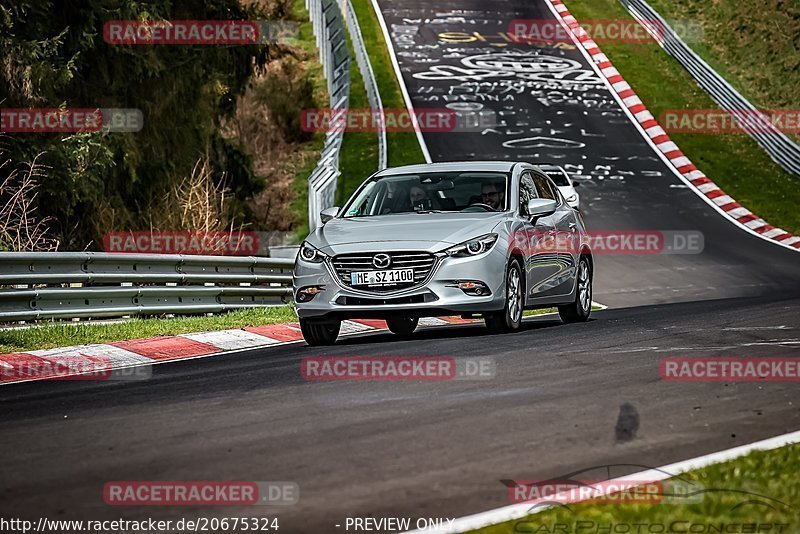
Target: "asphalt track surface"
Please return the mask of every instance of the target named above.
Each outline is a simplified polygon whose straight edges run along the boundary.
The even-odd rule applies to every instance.
[[[521,332],[497,337],[474,325],[423,329],[409,342],[381,333],[343,338],[335,347],[310,349],[298,344],[154,366],[152,380],[128,383],[42,382],[0,387],[0,517],[83,519],[278,516],[282,533],[331,532],[349,516],[457,517],[509,504],[501,479],[539,479],[606,464],[657,466],[800,429],[800,390],[793,383],[674,383],[661,380],[658,365],[667,356],[797,356],[800,345],[800,256],[748,234],[723,219],[669,172],[600,87],[591,90],[604,109],[567,103],[578,95],[563,87],[546,90],[545,101],[557,91],[568,96],[563,104],[543,104],[537,88],[529,87],[507,102],[483,101],[513,120],[497,134],[430,133],[424,136],[434,160],[483,159],[523,159],[577,164],[586,219],[591,229],[700,230],[705,236],[705,252],[693,255],[597,256],[595,300],[611,306],[584,325],[563,325],[551,316],[528,321]],[[483,36],[501,31],[515,18],[553,18],[540,2],[492,2],[488,13],[480,2],[438,2],[435,9],[423,3],[381,1],[415,106],[442,108],[432,95],[468,94],[470,79],[421,80],[413,76],[435,65],[458,66],[468,56],[510,52],[508,47],[443,46],[437,35],[444,31],[480,31]],[[103,485],[110,480],[286,480],[300,484],[300,503],[282,508],[108,507],[103,501]],[[300,358],[320,355],[493,357],[498,374],[490,380],[431,382],[305,382],[300,375]],[[514,142],[527,137],[549,137],[586,144],[578,149],[569,143]],[[564,57],[587,64],[576,50],[539,50]],[[556,134],[535,129],[548,119]]]

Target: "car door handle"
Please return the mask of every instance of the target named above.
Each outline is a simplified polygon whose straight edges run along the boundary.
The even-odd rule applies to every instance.
[[[575,223],[569,223],[569,229],[574,232],[575,231],[577,230],[577,224]]]

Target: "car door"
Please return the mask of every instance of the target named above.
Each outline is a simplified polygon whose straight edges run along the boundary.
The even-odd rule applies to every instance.
[[[575,270],[576,261],[573,256],[569,238],[577,228],[573,229],[574,214],[549,178],[545,175],[537,172],[531,172],[532,177],[538,197],[550,199],[557,202],[557,207],[554,213],[545,217],[539,217],[535,222],[535,229],[537,236],[542,235],[544,239],[540,246],[536,260],[540,274],[544,275],[535,283],[529,286],[529,296],[533,298],[535,303],[570,293],[574,284]]]
[[[526,304],[530,303],[538,297],[543,289],[547,287],[547,281],[557,274],[560,268],[555,258],[552,243],[555,239],[555,229],[553,215],[533,218],[528,214],[527,205],[529,200],[540,196],[534,180],[534,175],[530,171],[526,171],[521,175],[519,187],[519,214],[522,225],[523,254],[525,259],[526,285]]]

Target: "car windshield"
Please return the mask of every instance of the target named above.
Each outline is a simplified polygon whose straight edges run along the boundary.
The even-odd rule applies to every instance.
[[[543,167],[542,169],[551,179],[556,185],[560,187],[567,186],[571,185],[565,171],[559,168],[553,167]]]
[[[508,190],[510,179],[508,173],[496,172],[431,172],[426,173],[387,176],[373,178],[352,198],[343,211],[343,217],[361,217],[401,213],[464,212],[496,212],[508,210]]]

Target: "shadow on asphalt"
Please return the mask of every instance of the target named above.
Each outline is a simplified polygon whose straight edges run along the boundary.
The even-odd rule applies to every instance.
[[[390,333],[372,334],[354,337],[344,337],[339,339],[334,346],[351,346],[375,343],[380,343],[406,341],[438,340],[452,338],[477,337],[501,337],[512,336],[527,332],[535,331],[558,326],[565,326],[560,319],[537,319],[524,321],[518,332],[502,334],[490,334],[482,322],[473,324],[423,328],[414,332],[413,336],[406,338],[402,338]],[[598,320],[591,318],[589,322]]]

